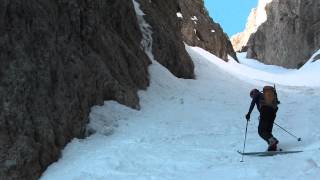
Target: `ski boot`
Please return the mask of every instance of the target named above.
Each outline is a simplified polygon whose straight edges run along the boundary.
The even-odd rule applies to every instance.
[[[268,151],[277,151],[277,145],[279,142],[276,138],[272,137],[268,139],[268,143],[269,141],[268,145],[269,144],[267,152]]]

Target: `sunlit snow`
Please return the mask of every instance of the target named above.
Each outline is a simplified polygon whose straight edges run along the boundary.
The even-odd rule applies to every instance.
[[[177,12],[176,14],[178,18],[183,18],[183,16],[181,12]]]

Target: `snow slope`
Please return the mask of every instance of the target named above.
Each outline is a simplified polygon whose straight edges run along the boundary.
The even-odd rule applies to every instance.
[[[149,90],[138,93],[141,99],[141,111],[135,111],[112,101],[107,101],[104,106],[97,106],[92,108],[91,121],[101,125],[113,119],[117,124],[113,135],[107,137],[97,128],[99,132],[83,140],[75,139],[64,149],[62,158],[56,163],[52,164],[42,176],[41,180],[103,180],[135,180],[142,179],[167,180],[222,179],[291,179],[317,179],[320,174],[320,125],[318,115],[320,104],[319,87],[311,87],[286,86],[278,85],[278,93],[281,101],[281,105],[276,122],[303,139],[299,142],[278,128],[274,126],[274,134],[280,141],[281,148],[288,150],[303,149],[305,152],[299,154],[281,155],[270,157],[245,157],[245,162],[240,164],[241,157],[235,150],[242,150],[244,136],[245,122],[244,115],[247,111],[250,101],[248,93],[251,88],[260,87],[265,83],[257,80],[260,76],[261,70],[255,70],[251,67],[241,64],[242,68],[236,70],[232,62],[226,63],[213,55],[206,54],[204,50],[194,47],[186,47],[195,64],[196,80],[190,80],[178,79],[155,61],[150,67],[151,83]],[[257,136],[258,114],[255,109],[249,124],[246,151],[260,151],[266,149],[266,144]],[[241,77],[235,77],[234,74],[240,75],[245,74]],[[274,76],[280,75],[274,72]],[[248,77],[254,77],[251,81]]]
[[[216,61],[216,56],[200,48],[195,47],[194,50],[202,56],[207,57],[215,64],[225,71],[238,77],[247,82],[252,82],[256,84],[262,81],[271,85],[276,84],[290,86],[299,86],[316,87],[320,87],[320,79],[318,78],[320,74],[320,61],[312,62],[313,58],[318,54],[320,54],[320,50],[316,52],[306,64],[298,70],[290,69],[286,69],[282,67],[271,65],[266,65],[261,63],[256,60],[246,58],[246,53],[241,53],[237,54],[240,64],[233,60],[232,61],[232,57],[228,57],[231,59],[228,64],[220,61]]]

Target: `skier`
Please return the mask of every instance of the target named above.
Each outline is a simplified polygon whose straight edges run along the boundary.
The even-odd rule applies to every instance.
[[[252,99],[251,105],[250,106],[249,111],[245,116],[248,122],[250,119],[250,115],[255,105],[257,106],[257,108],[260,113],[258,131],[259,136],[265,140],[268,144],[268,151],[276,151],[277,149],[277,145],[279,142],[272,134],[272,130],[274,121],[276,117],[276,113],[278,109],[277,105],[280,103],[277,98],[277,94],[275,88],[271,86],[266,86],[263,88],[263,92],[261,92],[257,89],[255,89],[251,90],[250,95]]]

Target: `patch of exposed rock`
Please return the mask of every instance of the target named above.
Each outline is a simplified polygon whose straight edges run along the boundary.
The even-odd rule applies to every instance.
[[[237,59],[236,54],[233,49],[232,45],[227,35],[223,31],[219,24],[215,23],[210,17],[204,5],[203,0],[179,0],[179,6],[176,7],[176,16],[180,19],[181,25],[181,30],[183,37],[183,39],[188,45],[201,47],[221,58],[227,61],[228,59],[228,55],[232,56],[236,61]]]
[[[306,62],[320,47],[320,0],[274,0],[266,6],[267,17],[267,21],[260,26],[256,32],[252,34],[247,44],[248,49],[247,52],[247,57],[257,59],[267,64],[271,64],[278,65],[289,68],[298,68]]]
[[[180,26],[177,19],[176,14],[176,10],[178,6],[177,0],[159,1],[161,0],[137,0],[140,2],[142,10],[146,15],[143,17],[146,19],[147,23],[151,25],[153,34],[152,33],[153,45],[153,53],[157,61],[168,69],[173,74],[180,78],[194,78],[194,65],[190,57],[186,52],[182,37],[180,31]]]

